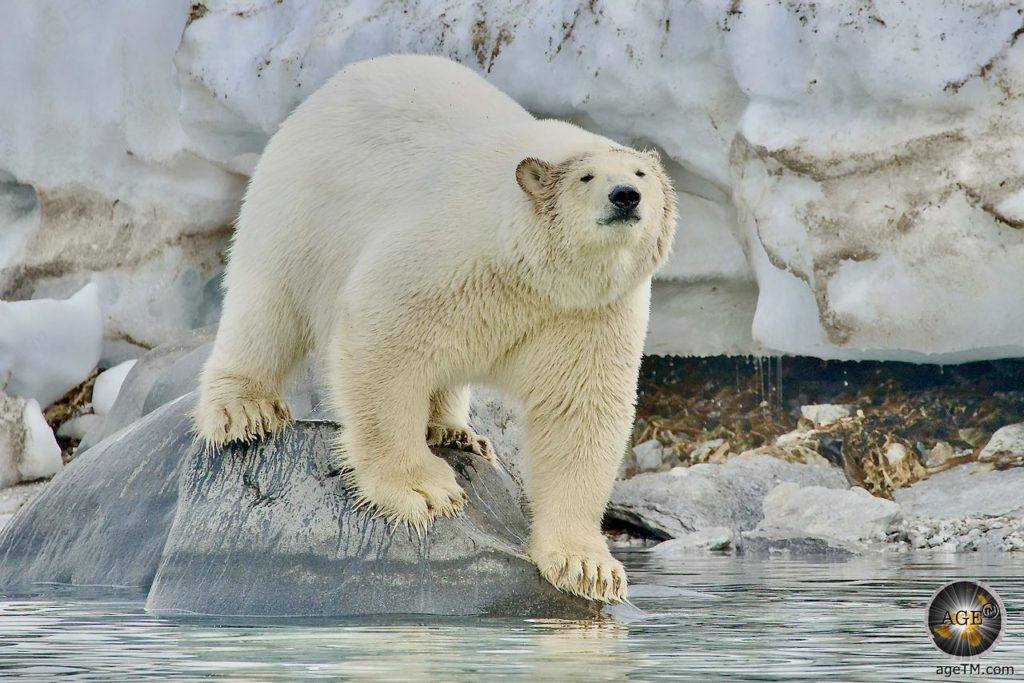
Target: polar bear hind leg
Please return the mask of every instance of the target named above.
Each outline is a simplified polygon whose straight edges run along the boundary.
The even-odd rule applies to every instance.
[[[475,454],[485,459],[493,465],[498,465],[490,440],[476,433],[468,424],[470,392],[468,387],[461,387],[457,389],[444,389],[433,392],[430,401],[430,415],[427,428],[427,445],[437,447],[454,449]]]
[[[467,496],[456,480],[454,472],[447,462],[430,451],[424,438],[430,410],[432,392],[421,370],[379,351],[387,344],[369,344],[371,354],[352,354],[339,336],[329,357],[328,385],[334,410],[343,425],[335,445],[346,480],[359,503],[395,526],[405,526],[423,534],[436,517],[453,517],[460,513],[467,501]]]
[[[211,355],[201,373],[199,402],[193,414],[194,430],[198,437],[211,447],[234,441],[250,441],[269,433],[280,431],[294,420],[282,393],[284,383],[306,352],[303,328],[288,307],[274,304],[276,296],[245,290],[244,296],[229,289],[221,322]]]

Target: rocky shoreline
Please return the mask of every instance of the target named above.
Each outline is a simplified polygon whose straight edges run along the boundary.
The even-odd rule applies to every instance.
[[[1024,364],[1012,362],[949,372],[891,366],[887,375],[865,363],[829,379],[834,367],[805,378],[787,376],[783,395],[778,366],[733,359],[646,359],[642,376],[635,444],[625,456],[606,516],[606,530],[613,547],[644,547],[657,556],[683,562],[698,553],[834,558],[881,552],[1013,552],[1024,549],[1024,458],[1023,391]],[[87,462],[119,440],[122,451],[151,417],[193,390],[213,332],[207,328],[150,352],[135,365],[123,368],[123,387],[102,390],[103,374],[94,374],[43,412],[59,435],[76,421],[89,427],[72,440],[61,438],[70,466],[59,475],[57,489],[41,480],[0,490],[0,527],[7,525],[7,551],[30,526],[32,538],[71,533],[74,568],[27,546],[15,554],[53,580],[52,572],[86,572],[97,552],[73,539],[101,532],[64,521],[71,500],[110,477],[85,476]],[[501,518],[517,518],[518,531],[506,540],[492,509],[467,527],[472,547],[479,548],[482,527],[494,527],[492,547],[501,566],[493,586],[510,570],[516,575],[520,603],[494,608],[542,612],[553,604],[551,595],[530,606],[520,600],[538,588],[527,582],[517,545],[525,535],[519,468],[517,410],[493,393],[477,391],[470,422],[493,442],[506,467],[507,479],[494,490],[509,498]],[[201,604],[185,606],[190,572],[210,578],[209,566],[233,563],[195,556],[193,525],[177,527],[177,568],[175,590],[154,601],[162,609],[196,610]],[[147,512],[160,496],[146,495],[142,511],[122,510],[124,517],[165,522],[150,544],[149,564],[135,572],[153,579],[174,514]],[[323,420],[313,367],[305,368],[288,397],[298,418]],[[223,472],[220,491],[241,480],[240,502],[251,488],[282,491],[280,480],[263,465],[252,472]],[[296,534],[294,512],[304,504],[293,496],[263,496],[269,503],[262,523]],[[169,438],[146,457],[173,449],[172,463],[185,454],[187,443]],[[183,412],[176,409],[163,431],[184,434]],[[195,493],[188,508],[215,514],[206,496]],[[442,593],[416,609],[451,610]],[[11,520],[25,504],[38,508],[33,521]],[[329,478],[301,485],[329,490]],[[138,457],[133,446],[115,459]],[[87,498],[82,514],[99,508]],[[465,546],[465,558],[483,556]],[[359,609],[372,612],[381,606],[367,603]],[[284,456],[267,451],[266,463]],[[289,500],[287,514],[274,506]],[[150,424],[146,442],[158,437]],[[491,556],[479,561],[494,568]],[[27,570],[20,564],[11,576]],[[261,605],[270,614],[278,607]]]

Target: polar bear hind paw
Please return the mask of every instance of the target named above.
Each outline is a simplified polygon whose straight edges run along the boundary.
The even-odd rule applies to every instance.
[[[437,517],[454,517],[461,513],[468,500],[468,496],[456,480],[453,470],[443,459],[430,454],[418,466],[401,473],[381,465],[382,460],[374,461],[361,467],[346,466],[345,471],[346,482],[353,491],[357,506],[369,509],[374,516],[382,518],[396,528],[405,526],[423,536]]]
[[[607,552],[594,554],[582,552],[562,551],[531,554],[543,578],[560,590],[586,599],[613,604],[625,602],[627,598],[627,577],[623,566]]]
[[[267,434],[278,433],[294,421],[289,407],[283,399],[258,396],[246,396],[233,399],[206,400],[201,401],[194,414],[194,432],[209,448],[236,441],[251,442]]]
[[[486,437],[478,435],[470,428],[456,427],[445,425],[430,424],[427,429],[427,445],[435,447],[448,448],[474,454],[483,458],[493,465],[497,466],[498,462],[492,445]]]

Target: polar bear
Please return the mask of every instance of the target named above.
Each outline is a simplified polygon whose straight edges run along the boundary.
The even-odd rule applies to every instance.
[[[469,383],[489,384],[523,404],[523,476],[532,520],[527,552],[545,579],[569,593],[613,603],[626,597],[626,573],[609,552],[599,524],[632,429],[639,366],[648,318],[652,274],[669,252],[676,223],[675,194],[655,153],[638,152],[564,122],[537,119],[469,69],[437,56],[388,56],[349,65],[297,108],[270,141],[249,183],[230,250],[223,313],[211,356],[203,369],[194,428],[211,446],[282,430],[292,419],[281,386],[308,350],[323,358],[331,408],[342,425],[336,450],[360,498],[390,521],[424,530],[436,516],[456,516],[468,500],[447,463],[430,452],[428,445],[457,446],[493,459],[489,444],[468,425]]]

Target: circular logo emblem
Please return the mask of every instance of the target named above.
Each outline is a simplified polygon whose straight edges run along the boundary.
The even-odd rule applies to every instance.
[[[928,606],[927,623],[930,638],[941,651],[949,655],[961,658],[972,658],[987,652],[999,639],[1005,626],[1005,617],[1002,603],[997,595],[987,586],[979,582],[960,580],[945,585],[934,594]]]

